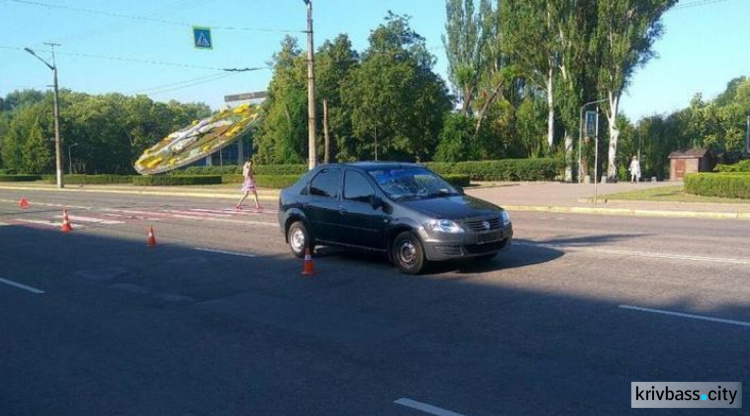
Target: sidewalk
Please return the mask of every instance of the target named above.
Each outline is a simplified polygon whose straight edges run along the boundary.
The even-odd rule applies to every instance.
[[[672,182],[642,183],[635,185],[628,183],[602,184],[598,186],[599,204],[593,204],[594,184],[572,184],[552,182],[523,182],[521,183],[499,183],[494,187],[471,188],[466,190],[467,194],[481,198],[501,206],[511,211],[524,211],[595,214],[637,216],[687,218],[738,219],[750,220],[750,204],[724,203],[661,202],[639,201],[604,201],[608,194],[658,187],[673,186],[680,184]]]

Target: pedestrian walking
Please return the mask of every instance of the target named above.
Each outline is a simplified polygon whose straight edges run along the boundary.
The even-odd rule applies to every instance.
[[[244,193],[236,206],[237,211],[242,209],[242,204],[252,191],[254,195],[255,201],[255,208],[259,210],[260,208],[257,192],[257,188],[254,176],[254,172],[252,160],[248,159],[243,166],[243,175],[244,179],[243,184],[241,189]]]
[[[637,157],[638,156],[633,156],[632,160],[630,164],[629,169],[631,176],[631,183],[636,183],[636,184],[640,181],[641,173],[641,168],[640,163]]]

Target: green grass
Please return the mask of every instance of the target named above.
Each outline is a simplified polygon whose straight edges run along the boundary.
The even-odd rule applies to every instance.
[[[742,199],[737,199],[703,196],[694,195],[685,193],[683,186],[669,186],[667,187],[661,187],[618,193],[605,195],[601,197],[610,200],[642,201],[657,202],[675,202],[698,203],[736,203],[749,204],[750,200]]]

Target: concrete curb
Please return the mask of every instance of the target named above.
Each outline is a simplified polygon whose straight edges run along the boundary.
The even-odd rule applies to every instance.
[[[604,208],[565,206],[534,206],[512,205],[503,205],[504,208],[510,211],[542,212],[559,213],[591,214],[604,215],[649,217],[672,218],[691,218],[714,219],[750,220],[750,212],[719,212],[678,210],[673,211],[669,210],[655,210],[623,208]]]
[[[226,199],[239,199],[241,195],[239,191],[231,193],[210,193],[183,191],[171,192],[164,191],[132,190],[98,189],[72,188],[65,188],[61,189],[55,188],[19,187],[0,186],[0,190],[30,191],[63,192],[103,193],[114,194],[136,195],[159,196],[186,197],[208,198],[215,199],[219,198]],[[278,195],[264,195],[260,193],[258,195],[259,200],[278,200]]]

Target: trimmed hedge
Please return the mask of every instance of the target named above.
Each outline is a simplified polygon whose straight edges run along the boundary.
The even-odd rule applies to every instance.
[[[513,159],[482,161],[472,161],[452,163],[440,162],[430,162],[423,164],[428,168],[443,176],[457,174],[468,175],[471,180],[484,181],[538,181],[553,180],[560,175],[564,167],[564,161],[557,159],[546,158],[542,159]]]
[[[129,175],[124,175],[104,174],[98,175],[70,174],[66,174],[63,179],[65,184],[132,184],[134,178],[139,176]],[[56,183],[56,177],[53,175],[45,180],[52,184]]]
[[[0,175],[13,175],[18,174],[18,171],[14,169],[0,169]]]
[[[0,174],[0,182],[21,182],[36,181],[41,179],[41,175],[29,175],[7,174]]]
[[[720,164],[716,166],[715,171],[724,173],[731,172],[750,172],[750,160],[744,160],[734,164]]]
[[[462,187],[466,187],[470,185],[470,175],[448,174],[446,175],[441,175],[447,182],[454,186]]]
[[[256,183],[258,187],[276,189],[285,188],[290,186],[300,179],[302,175],[260,175],[256,174],[255,177]],[[240,174],[236,174],[232,175],[222,175],[222,183],[227,184],[240,184],[244,182],[244,177]]]
[[[242,171],[242,166],[234,165],[227,165],[223,166],[195,166],[170,172],[169,174],[174,176],[195,175],[241,175]],[[257,165],[253,167],[257,175],[302,175],[308,171],[308,165]]]
[[[167,175],[152,175],[148,176],[143,176],[133,177],[132,181],[135,186],[172,186],[195,185],[201,185],[222,184],[222,177],[218,175],[211,175],[189,176],[183,175],[179,176]]]
[[[735,198],[750,199],[750,174],[703,173],[692,173],[685,175],[684,180],[685,192],[690,194],[730,198]]]

